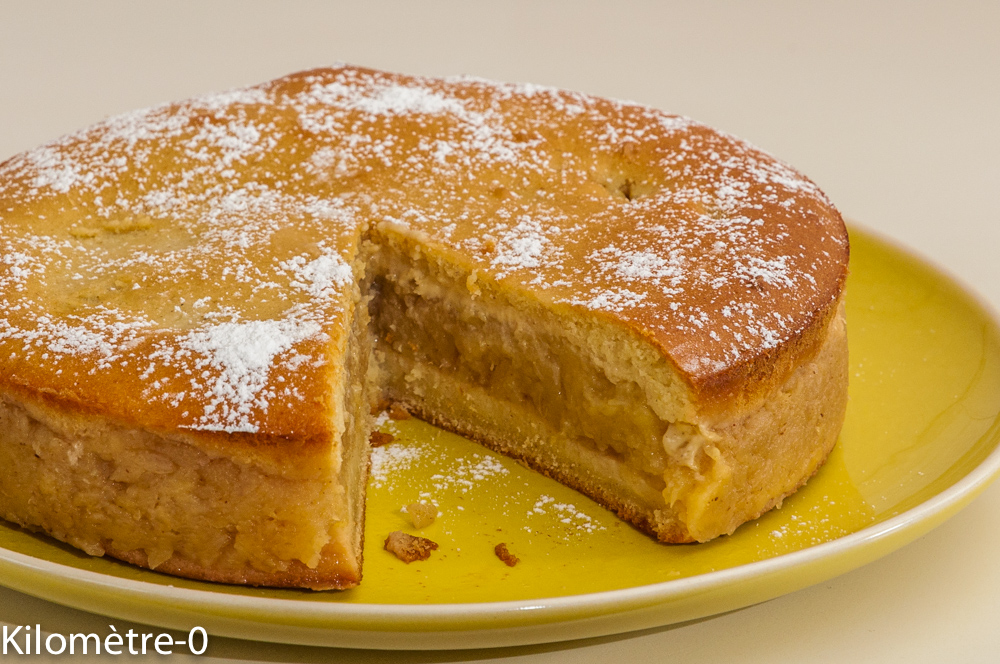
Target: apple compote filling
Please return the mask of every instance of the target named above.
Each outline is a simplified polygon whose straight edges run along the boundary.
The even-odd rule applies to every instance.
[[[593,360],[593,355],[573,329],[567,329],[550,317],[524,314],[487,291],[471,291],[461,285],[467,281],[440,275],[424,260],[404,259],[383,248],[374,262],[372,318],[387,373],[406,371],[407,376],[386,377],[387,385],[400,384],[419,399],[429,375],[447,374],[452,382],[482,391],[494,400],[527,411],[543,425],[547,435],[589,448],[611,461],[639,473],[649,488],[659,492],[663,487],[663,473],[669,461],[663,440],[672,423],[657,413],[647,399],[646,391],[634,380],[611,376]]]

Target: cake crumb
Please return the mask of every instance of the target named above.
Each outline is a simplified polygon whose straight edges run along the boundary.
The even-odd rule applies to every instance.
[[[415,561],[428,559],[432,551],[438,549],[438,544],[428,539],[407,534],[401,531],[394,531],[385,539],[384,549],[392,553],[399,559],[408,564]]]
[[[519,559],[509,551],[505,542],[495,545],[494,552],[498,558],[508,566],[511,567],[515,566],[519,561]]]
[[[373,431],[370,436],[369,440],[372,448],[377,448],[392,442],[395,437],[391,434],[378,431]]]
[[[411,415],[407,409],[402,405],[394,401],[390,406],[388,410],[389,417],[394,420],[405,420],[410,419]]]
[[[481,253],[490,254],[495,253],[497,246],[497,242],[496,238],[489,234],[484,234],[481,240]]]
[[[437,516],[437,508],[432,504],[417,502],[405,506],[404,511],[406,512],[415,528],[421,529],[432,524],[435,520]]]
[[[476,270],[473,270],[466,280],[466,285],[467,289],[473,298],[478,296],[482,293],[476,282],[478,278],[478,274]]]

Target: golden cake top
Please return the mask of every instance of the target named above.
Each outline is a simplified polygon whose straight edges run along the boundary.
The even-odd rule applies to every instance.
[[[258,86],[121,115],[0,164],[0,360],[4,384],[146,426],[298,438],[328,435],[331,373],[346,342],[345,322],[356,290],[351,266],[366,228],[379,223],[399,227],[476,270],[478,278],[520,290],[550,306],[588,309],[628,325],[663,348],[695,389],[746,371],[768,353],[799,338],[829,314],[843,287],[848,249],[846,230],[837,211],[815,185],[795,170],[750,145],[691,120],[637,105],[536,86],[500,84],[471,78],[427,79],[344,67],[299,73]]]

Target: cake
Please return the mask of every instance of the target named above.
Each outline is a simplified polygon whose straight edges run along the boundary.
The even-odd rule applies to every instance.
[[[845,412],[847,375],[843,293],[849,247],[842,217],[815,184],[776,158],[701,123],[634,104],[530,85],[412,77],[345,66],[297,73],[265,84],[118,116],[7,160],[0,172],[0,517],[83,549],[174,575],[222,582],[319,589],[352,587],[361,580],[364,501],[374,404],[383,398],[428,421],[470,437],[585,493],[664,543],[703,542],[728,533],[783,501],[817,471],[835,443]]]

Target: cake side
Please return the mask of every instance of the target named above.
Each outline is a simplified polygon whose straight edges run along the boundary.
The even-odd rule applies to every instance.
[[[714,404],[699,415],[700,431],[688,438],[664,439],[673,461],[664,474],[665,484],[663,495],[669,510],[656,515],[657,531],[662,540],[662,524],[682,522],[687,530],[686,541],[705,541],[721,534],[730,534],[740,525],[779,505],[816,473],[834,447],[846,416],[848,376],[848,350],[843,301],[839,301],[833,315],[811,337],[813,343],[783,379],[768,390],[750,388],[753,397],[733,402],[727,410]]]
[[[248,434],[207,431],[139,429],[131,422],[118,422],[61,399],[61,394],[7,386],[0,396],[0,516],[29,529],[45,532],[93,555],[107,555],[164,573],[217,582],[316,589],[347,588],[360,583],[369,435],[374,423],[370,410],[377,396],[366,301],[356,287],[349,311],[350,333],[325,352],[344,359],[324,374],[333,398],[322,406],[329,431],[324,437],[258,437],[234,441]]]
[[[286,465],[282,471],[207,451],[185,441],[122,425],[6,391],[0,399],[0,516],[29,529],[39,530],[94,555],[108,554],[153,569],[206,579],[239,583],[325,587],[351,585],[360,578],[360,564],[353,546],[356,541],[344,496],[335,491],[337,475],[329,450],[315,446]]]

